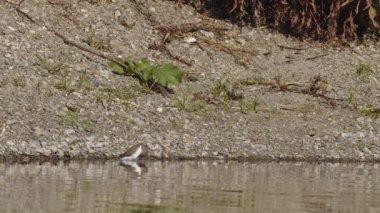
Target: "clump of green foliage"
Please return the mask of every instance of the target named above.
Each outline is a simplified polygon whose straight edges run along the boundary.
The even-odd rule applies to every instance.
[[[54,87],[59,90],[63,90],[69,93],[72,93],[76,91],[76,89],[75,85],[70,84],[67,80],[59,80],[55,82]]]
[[[0,79],[0,88],[6,86],[9,82],[10,81],[6,78],[2,78],[4,79]]]
[[[110,41],[105,40],[97,38],[96,38],[94,33],[91,33],[86,39],[85,41],[89,46],[102,51],[108,51],[112,49],[112,47],[110,43]]]
[[[257,111],[257,107],[259,103],[258,99],[253,97],[254,98],[247,98],[240,101],[240,110],[241,112],[246,114],[250,112],[255,112]]]
[[[68,125],[72,126],[73,127],[77,127],[79,122],[79,113],[77,112],[71,112],[71,111],[66,114],[62,115],[58,115],[58,118],[63,122]]]
[[[368,106],[361,109],[360,108],[360,112],[364,115],[373,119],[378,119],[380,116],[380,109],[373,107],[375,106],[369,105]]]
[[[203,117],[205,117],[209,119],[211,119],[215,118],[215,114],[213,113],[213,109],[205,102],[201,100],[193,99],[185,97],[179,97],[174,100],[174,107],[176,107],[179,111],[192,112],[193,112]]]
[[[5,119],[1,117],[0,118],[0,129],[1,127],[2,129],[5,124]]]
[[[13,80],[13,85],[17,87],[25,87],[26,85],[26,80],[24,78],[17,76],[19,77],[15,77]]]
[[[129,87],[120,87],[122,88],[106,87],[99,90],[101,91],[97,94],[96,98],[96,102],[102,104],[106,103],[110,103],[118,99],[120,103],[125,107],[123,108],[127,111],[129,109],[130,105],[130,99],[132,99],[135,95],[135,90],[131,86]]]
[[[66,125],[68,125],[74,128],[82,128],[86,131],[88,132],[92,132],[95,130],[95,126],[94,122],[89,119],[87,119],[84,117],[81,118],[81,117],[78,111],[70,111],[65,114],[57,116],[59,120],[65,124]]]
[[[359,64],[357,67],[356,72],[362,82],[367,83],[369,83],[371,79],[375,73],[374,71],[369,64]]]
[[[95,88],[95,85],[89,80],[87,75],[86,73],[82,73],[79,77],[78,84],[77,82],[77,87],[81,89],[92,90],[96,89]]]
[[[180,97],[175,100],[174,105],[179,111],[196,112],[200,111],[206,108],[207,104],[199,100],[197,100],[189,99],[185,97]]]
[[[233,100],[240,100],[244,98],[244,97],[243,93],[239,92],[237,86],[239,86],[238,84],[230,82],[231,81],[227,78],[222,79],[217,81],[212,89],[212,95],[216,97],[220,97],[224,99],[224,101]]]
[[[133,62],[126,58],[118,59],[113,62],[109,64],[115,74],[131,76],[137,78],[141,84],[148,87],[153,90],[159,86],[162,90],[163,88],[167,91],[171,90],[167,86],[176,86],[180,84],[184,76],[184,72],[178,67],[172,64],[152,65],[146,58],[137,63]]]
[[[46,76],[48,74],[56,75],[57,74],[61,75],[62,77],[66,77],[70,74],[69,67],[65,62],[60,60],[56,62],[50,62],[48,59],[37,56],[37,57],[39,61],[38,63],[40,67],[36,72],[42,76]]]

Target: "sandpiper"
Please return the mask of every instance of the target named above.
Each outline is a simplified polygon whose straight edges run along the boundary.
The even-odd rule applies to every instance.
[[[147,156],[148,152],[148,146],[144,144],[140,143],[138,144],[137,144],[128,149],[126,152],[121,155],[120,156],[120,160],[123,161],[137,161],[139,157],[142,157]]]

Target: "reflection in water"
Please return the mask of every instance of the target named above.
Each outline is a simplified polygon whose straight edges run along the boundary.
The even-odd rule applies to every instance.
[[[147,168],[144,163],[141,163],[141,161],[120,161],[120,165],[123,166],[130,171],[132,171],[136,173],[139,179],[143,172],[145,173],[147,172]]]
[[[17,164],[0,164],[0,212],[126,212],[134,210],[134,212],[312,212],[380,212],[380,164],[328,164],[290,163],[250,163],[206,161],[200,162],[174,162],[148,161],[144,164],[137,164],[121,166],[118,161],[106,161],[96,162],[45,163],[41,164],[35,163],[25,165]]]

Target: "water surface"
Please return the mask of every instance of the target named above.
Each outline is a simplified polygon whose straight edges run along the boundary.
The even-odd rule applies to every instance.
[[[251,163],[204,161],[167,162],[153,161],[144,162],[145,165],[121,165],[116,161],[106,161],[102,162],[72,162],[17,164],[0,164],[0,212],[135,212],[288,212],[364,212],[375,213],[380,212],[380,164],[339,164],[325,163],[321,164],[299,163]]]

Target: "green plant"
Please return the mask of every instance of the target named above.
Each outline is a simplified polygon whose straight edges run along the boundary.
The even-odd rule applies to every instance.
[[[69,66],[64,62],[62,61],[55,62],[57,63],[51,62],[47,59],[37,56],[37,57],[39,60],[38,65],[39,63],[40,68],[36,72],[42,76],[46,76],[45,71],[50,74],[59,74],[63,77],[67,77],[71,73],[69,69],[68,71]]]
[[[110,41],[97,38],[96,38],[94,33],[91,33],[86,39],[85,41],[89,46],[102,51],[110,51],[112,48]]]
[[[229,83],[229,79],[227,78],[222,78],[224,79],[217,80],[214,85],[214,88],[213,86],[211,93],[212,91],[212,95],[217,96],[219,96],[227,94],[228,85]]]
[[[193,112],[201,111],[202,110],[206,108],[206,103],[200,100],[193,100],[189,102],[189,107],[188,109]]]
[[[13,80],[13,85],[17,87],[25,87],[26,85],[26,80],[24,78],[20,77],[15,77]]]
[[[66,124],[71,126],[74,127],[78,127],[79,118],[79,114],[78,112],[74,112],[70,111],[66,114],[62,115],[58,115],[58,118]]]
[[[231,99],[223,99],[221,103],[222,105],[223,110],[226,112],[227,112],[232,108],[232,104],[230,100]]]
[[[3,127],[5,123],[5,119],[1,117],[0,118],[0,128],[4,128]]]
[[[101,91],[107,94],[111,100],[115,100],[113,99],[117,98],[121,100],[128,100],[134,97],[134,91],[130,88],[126,87],[122,88],[104,87],[106,88],[102,88]]]
[[[8,79],[6,78],[2,79],[0,79],[0,88],[6,86],[8,83]]]
[[[86,73],[81,73],[79,77],[78,83],[77,87],[81,89],[82,88],[88,90],[94,90],[95,88],[94,84],[91,82],[90,82]]]
[[[371,75],[372,77],[375,73],[374,71],[369,64],[359,64],[356,69],[356,72],[362,82],[367,83],[371,80]]]
[[[184,111],[186,109],[187,103],[187,98],[185,97],[180,97],[182,98],[177,98],[174,103],[174,106],[180,111]]]
[[[204,110],[206,107],[206,103],[200,100],[188,99],[185,97],[180,97],[182,98],[177,98],[174,103],[174,105],[179,111],[196,112]]]
[[[250,112],[255,112],[257,111],[257,107],[259,103],[257,98],[254,97],[250,98],[244,99],[240,101],[240,110],[241,112],[246,114]]]
[[[258,76],[248,77],[239,81],[240,85],[244,86],[248,86],[257,85],[266,81],[266,79],[264,77],[257,75]]]
[[[351,90],[347,99],[348,103],[350,104],[354,104],[356,99],[355,95],[355,91]]]
[[[373,107],[375,106],[369,105],[367,107],[363,107],[363,108],[359,110],[362,114],[373,119],[378,119],[380,116],[380,109],[378,108]]]
[[[69,143],[70,147],[76,146],[77,145],[81,143],[81,140],[77,139],[78,140],[74,140],[70,142]]]
[[[54,94],[52,90],[51,89],[47,89],[44,93],[45,96],[48,97],[52,97]]]
[[[93,122],[89,120],[86,120],[82,122],[82,126],[85,131],[89,132],[93,132],[95,129]]]
[[[76,89],[76,88],[65,80],[61,80],[63,81],[59,81],[55,82],[54,87],[59,90],[64,90],[70,93],[74,92]]]
[[[147,94],[151,94],[152,92],[152,91],[148,85],[142,84],[133,84],[132,86],[131,84],[131,89],[135,90],[134,91],[143,93]]]
[[[151,65],[147,59],[142,60],[138,63],[133,62],[125,57],[124,59],[118,59],[114,61],[109,64],[115,74],[131,76],[136,78],[141,82],[139,83],[146,86],[151,89],[164,90],[168,93],[170,93],[167,87],[170,86],[176,86],[180,84],[184,76],[184,72],[178,67],[172,64],[155,65]]]

